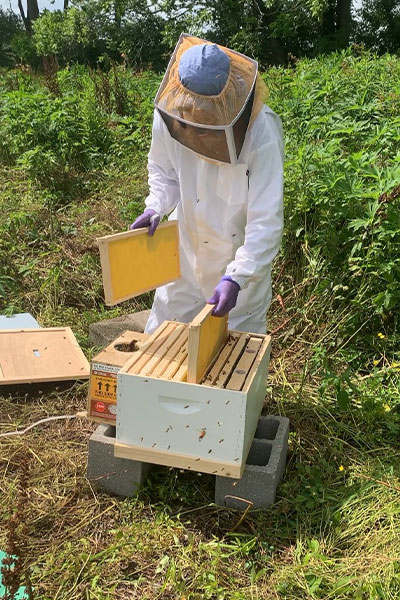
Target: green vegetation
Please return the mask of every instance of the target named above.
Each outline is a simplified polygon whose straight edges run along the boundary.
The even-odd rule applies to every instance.
[[[72,61],[94,65],[112,60],[136,68],[152,68],[156,70],[165,65],[180,33],[184,31],[223,44],[252,56],[264,66],[287,64],[296,57],[313,57],[321,53],[344,49],[353,44],[363,44],[367,48],[380,53],[399,51],[400,33],[399,0],[304,0],[300,3],[296,0],[112,0],[63,0],[63,10],[42,10],[38,0],[18,0],[18,16],[10,10],[0,9],[0,66],[22,63],[37,67],[51,59],[64,66]]]
[[[1,438],[0,512],[3,524],[9,523],[14,506],[18,506],[17,534],[25,573],[29,573],[35,596],[43,600],[108,600],[113,598],[215,600],[283,599],[396,600],[400,597],[399,522],[400,346],[398,322],[400,303],[400,60],[392,55],[377,57],[359,49],[298,61],[289,68],[273,68],[264,74],[270,91],[269,105],[282,116],[286,137],[286,226],[283,250],[274,267],[274,295],[268,326],[275,336],[265,411],[290,417],[291,426],[288,468],[275,505],[268,512],[241,515],[213,506],[213,477],[157,468],[137,499],[122,501],[94,492],[85,477],[87,439],[93,426],[81,420],[54,422],[21,437]],[[103,71],[77,65],[38,76],[21,69],[0,74],[0,312],[30,311],[45,325],[71,325],[88,356],[94,351],[87,341],[88,323],[150,305],[150,297],[112,310],[104,308],[96,237],[126,227],[141,210],[146,192],[146,156],[151,134],[152,100],[160,78],[151,72],[135,75],[123,65]],[[86,385],[6,393],[0,399],[1,431],[11,431],[48,415],[73,414],[85,406]],[[28,496],[21,502],[20,479],[28,481]],[[0,548],[6,547],[8,525],[0,529]]]

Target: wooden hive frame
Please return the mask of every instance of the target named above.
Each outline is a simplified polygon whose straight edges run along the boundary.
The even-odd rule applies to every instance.
[[[193,383],[200,383],[210,364],[219,353],[226,341],[228,329],[228,313],[223,317],[216,317],[211,314],[216,306],[207,304],[204,308],[189,325],[188,340],[188,370],[187,381]]]
[[[149,291],[180,278],[179,233],[178,222],[174,220],[159,224],[154,236],[148,236],[148,227],[102,237],[97,240],[99,246],[105,299],[105,303],[111,306]]]
[[[270,344],[270,337],[234,331],[227,332],[227,319],[220,319],[215,329],[213,325],[211,335],[213,343],[209,344],[210,328],[204,329],[205,334],[203,339],[202,327],[210,322],[211,311],[207,308],[199,314],[200,318],[189,325],[172,321],[165,321],[127,361],[121,370],[121,373],[192,383],[238,391],[246,390],[254,370],[258,366],[257,358],[265,343]],[[192,365],[192,382],[189,378],[189,373]],[[204,362],[207,354],[207,363]]]
[[[178,381],[186,381],[187,377],[188,361],[188,330],[187,325],[181,323],[170,321],[165,321],[158,328],[141,347],[125,364],[121,372],[149,377],[153,377]]]

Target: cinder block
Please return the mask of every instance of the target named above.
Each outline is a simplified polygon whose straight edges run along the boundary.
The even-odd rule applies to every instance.
[[[215,501],[218,505],[245,510],[251,501],[253,509],[268,507],[275,502],[277,487],[282,478],[285,468],[288,444],[289,420],[285,417],[268,415],[260,417],[254,439],[246,462],[246,466],[241,480],[216,475]]]
[[[89,326],[89,341],[93,344],[102,347],[108,345],[126,330],[135,331],[143,333],[150,314],[150,310],[145,310],[139,312],[98,322]]]
[[[87,477],[92,485],[98,489],[118,496],[129,497],[134,496],[145,479],[151,466],[150,464],[137,461],[114,457],[114,447],[116,431],[116,427],[109,425],[99,425],[89,439],[87,471]]]

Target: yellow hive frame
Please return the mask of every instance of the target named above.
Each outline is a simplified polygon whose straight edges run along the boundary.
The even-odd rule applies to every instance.
[[[188,348],[188,368],[187,381],[191,383],[199,383],[202,379],[210,364],[217,355],[226,342],[228,334],[228,314],[223,317],[213,317],[212,312],[215,307],[214,305],[207,304],[204,308],[189,325]]]
[[[160,224],[153,237],[148,235],[148,229],[144,228],[102,237],[97,240],[99,245],[103,279],[103,284],[106,304],[111,306],[134,297],[180,278],[181,274],[180,267],[178,222],[174,220]]]

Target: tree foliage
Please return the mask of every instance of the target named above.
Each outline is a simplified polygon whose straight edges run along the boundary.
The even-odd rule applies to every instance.
[[[12,65],[14,57],[12,49],[12,39],[22,31],[22,24],[19,18],[10,10],[3,10],[0,6],[0,66],[8,66]]]
[[[9,63],[14,51],[15,58],[34,64],[34,47],[39,56],[54,56],[61,65],[76,61],[94,65],[99,60],[124,62],[136,68],[163,69],[180,33],[184,31],[221,43],[253,56],[264,66],[275,64],[288,64],[293,57],[312,56],[344,48],[353,43],[361,43],[379,53],[399,51],[400,45],[400,0],[363,0],[360,10],[355,8],[353,0],[228,0],[75,0],[72,7],[64,0],[64,11],[44,11],[40,16],[35,7],[38,0],[27,0],[26,12],[19,1],[21,19],[9,13],[0,12],[0,32],[8,50],[2,63]],[[21,27],[24,22],[28,38],[32,34],[32,42],[21,38]]]
[[[400,0],[364,0],[363,4],[358,13],[358,21],[356,27],[355,36],[357,40],[366,46],[380,53],[389,52],[394,53],[399,51],[400,45]]]

